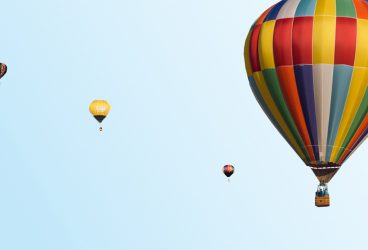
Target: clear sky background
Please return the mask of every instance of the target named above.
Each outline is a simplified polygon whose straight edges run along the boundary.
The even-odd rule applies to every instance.
[[[0,250],[169,250],[320,249],[363,249],[367,248],[368,202],[368,143],[361,146],[330,183],[331,208],[314,207],[314,193],[318,183],[311,170],[307,168],[269,122],[254,98],[246,78],[243,59],[243,47],[247,32],[255,19],[275,1],[155,0],[108,0],[104,1],[88,0],[21,1],[14,0],[1,3],[1,42],[0,61],[8,64],[8,73],[0,82],[0,146]],[[89,113],[88,106],[96,98],[107,99],[112,107],[109,117],[104,122],[104,134],[99,133],[98,124]],[[232,163],[237,169],[229,184],[221,172],[222,165]]]

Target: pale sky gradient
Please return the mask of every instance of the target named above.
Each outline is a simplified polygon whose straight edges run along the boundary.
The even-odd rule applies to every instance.
[[[363,249],[367,248],[368,200],[368,143],[364,144],[348,161],[330,184],[331,208],[314,207],[314,193],[318,183],[311,170],[307,168],[273,127],[261,110],[251,92],[244,69],[243,48],[245,38],[253,20],[276,1],[162,0],[86,0],[22,1],[12,0],[1,3],[2,20],[0,61],[8,64],[8,73],[0,82],[1,123],[0,208],[0,249],[9,250],[219,250],[270,249],[274,250],[347,249]],[[110,115],[104,122],[104,134],[99,133],[98,124],[89,114],[88,105],[95,98],[107,99],[112,107]],[[221,166],[232,163],[237,169],[229,184],[221,172]]]

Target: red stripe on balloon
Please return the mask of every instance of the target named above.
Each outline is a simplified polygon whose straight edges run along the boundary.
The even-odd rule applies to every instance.
[[[276,21],[274,32],[274,55],[276,67],[279,66],[284,66],[288,65],[289,66],[293,64],[292,53],[292,34],[293,20],[292,18],[288,18],[286,19],[280,19]]]
[[[298,17],[294,19],[292,37],[292,42],[293,62],[295,65],[304,64],[312,64],[312,48],[313,42],[312,44],[313,22],[313,17]]]
[[[289,110],[291,114],[304,143],[305,146],[312,161],[316,160],[315,158],[311,141],[307,127],[302,108],[298,92],[298,90],[294,73],[294,67],[292,66],[277,67],[277,73],[284,98],[287,104]]]
[[[258,44],[259,36],[261,25],[256,25],[253,30],[252,34],[251,34],[249,50],[250,60],[253,72],[256,72],[261,71],[260,60],[259,62],[258,51]]]
[[[335,56],[335,64],[341,64],[353,66],[355,59],[356,42],[357,36],[357,23],[356,19],[343,17],[337,17],[336,22],[336,33]]]

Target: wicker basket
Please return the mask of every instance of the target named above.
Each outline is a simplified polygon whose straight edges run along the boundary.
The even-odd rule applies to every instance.
[[[315,205],[318,207],[328,207],[330,204],[330,198],[328,194],[327,194],[323,196],[317,196],[316,194],[315,199]]]

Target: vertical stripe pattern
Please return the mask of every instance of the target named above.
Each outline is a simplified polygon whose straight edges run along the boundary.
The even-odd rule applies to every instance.
[[[368,1],[356,0],[283,0],[270,8],[262,14],[250,31],[246,41],[244,53],[247,73],[253,92],[262,108],[277,129],[289,144],[306,164],[311,167],[319,179],[328,182],[335,173],[332,169],[338,169],[351,155],[367,137],[368,128]],[[323,177],[318,176],[323,170],[328,168],[328,174]]]

